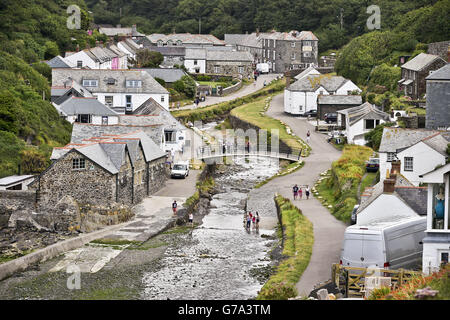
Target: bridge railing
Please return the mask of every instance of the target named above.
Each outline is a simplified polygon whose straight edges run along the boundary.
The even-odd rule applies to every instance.
[[[272,157],[279,158],[283,158],[293,160],[300,160],[302,153],[302,149],[278,148],[272,148],[269,146],[264,146],[250,147],[243,145],[209,145],[207,146],[203,146],[198,148],[196,154],[197,158],[200,159],[214,157],[226,156],[243,155],[256,155]]]

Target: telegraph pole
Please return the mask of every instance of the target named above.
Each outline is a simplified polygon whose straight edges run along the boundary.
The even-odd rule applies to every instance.
[[[201,34],[201,17],[199,17],[199,34]]]
[[[344,24],[343,17],[344,9],[342,8],[340,8],[340,19],[341,31],[343,28],[343,22]]]

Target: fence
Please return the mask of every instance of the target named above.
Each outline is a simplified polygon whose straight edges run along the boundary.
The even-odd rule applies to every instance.
[[[414,277],[423,275],[421,272],[411,271],[400,269],[396,270],[382,269],[375,269],[352,267],[346,267],[339,264],[333,264],[332,269],[332,280],[340,290],[345,292],[344,297],[360,297],[365,295],[366,290],[365,285],[367,277],[371,277],[379,275],[385,277],[389,277],[391,282],[391,289],[395,290],[397,288],[410,280]]]
[[[300,161],[302,154],[303,149],[282,148],[284,147],[273,148],[273,151],[270,146],[262,145],[257,148],[255,147],[249,147],[245,145],[224,145],[214,144],[216,145],[203,146],[197,149],[196,158],[201,159],[218,157],[229,156],[262,156],[289,160],[294,161]]]

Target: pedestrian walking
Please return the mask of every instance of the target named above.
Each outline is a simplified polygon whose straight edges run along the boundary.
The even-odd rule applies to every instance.
[[[175,199],[174,202],[173,201],[172,206],[173,214],[176,214],[177,212],[177,203]]]
[[[309,130],[308,129],[307,136],[307,141],[308,145],[310,141],[310,135],[311,135]]]
[[[260,213],[256,212],[256,229],[259,230],[259,225],[260,219],[259,214]]]
[[[247,141],[246,146],[246,150],[249,154],[250,152],[250,143],[251,142]]]
[[[191,212],[189,215],[189,222],[191,225],[192,228],[193,226],[193,215]]]
[[[294,200],[296,200],[298,195],[298,191],[299,189],[297,185],[297,183],[293,188],[293,194]]]
[[[250,213],[247,217],[247,222],[246,229],[249,230],[250,230],[251,222],[251,215]]]
[[[309,186],[307,186],[305,190],[305,194],[308,201],[309,198],[310,192]]]
[[[256,215],[253,215],[252,219],[252,223],[253,229],[256,229]]]
[[[302,194],[303,192],[301,187],[300,186],[298,194],[299,196],[299,200],[303,199],[302,198]]]

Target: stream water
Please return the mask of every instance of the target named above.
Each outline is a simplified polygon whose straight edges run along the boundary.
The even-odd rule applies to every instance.
[[[258,189],[251,190],[255,184],[275,174],[278,170],[278,161],[266,158],[261,158],[250,161],[240,158],[217,174],[215,181],[220,193],[214,195],[210,204],[209,214],[204,217],[201,225],[188,233],[180,234],[182,245],[171,246],[165,252],[160,261],[160,268],[144,274],[143,281],[145,288],[142,299],[191,299],[195,300],[210,299],[250,299],[255,297],[265,281],[258,279],[258,270],[262,270],[270,264],[269,252],[274,245],[274,239],[262,236],[270,236],[274,234],[276,222],[276,212],[272,195],[266,196],[258,194]],[[255,230],[246,231],[243,224],[243,217],[249,195],[255,198],[253,202],[249,199],[248,204],[255,203],[261,219],[259,231]]]

